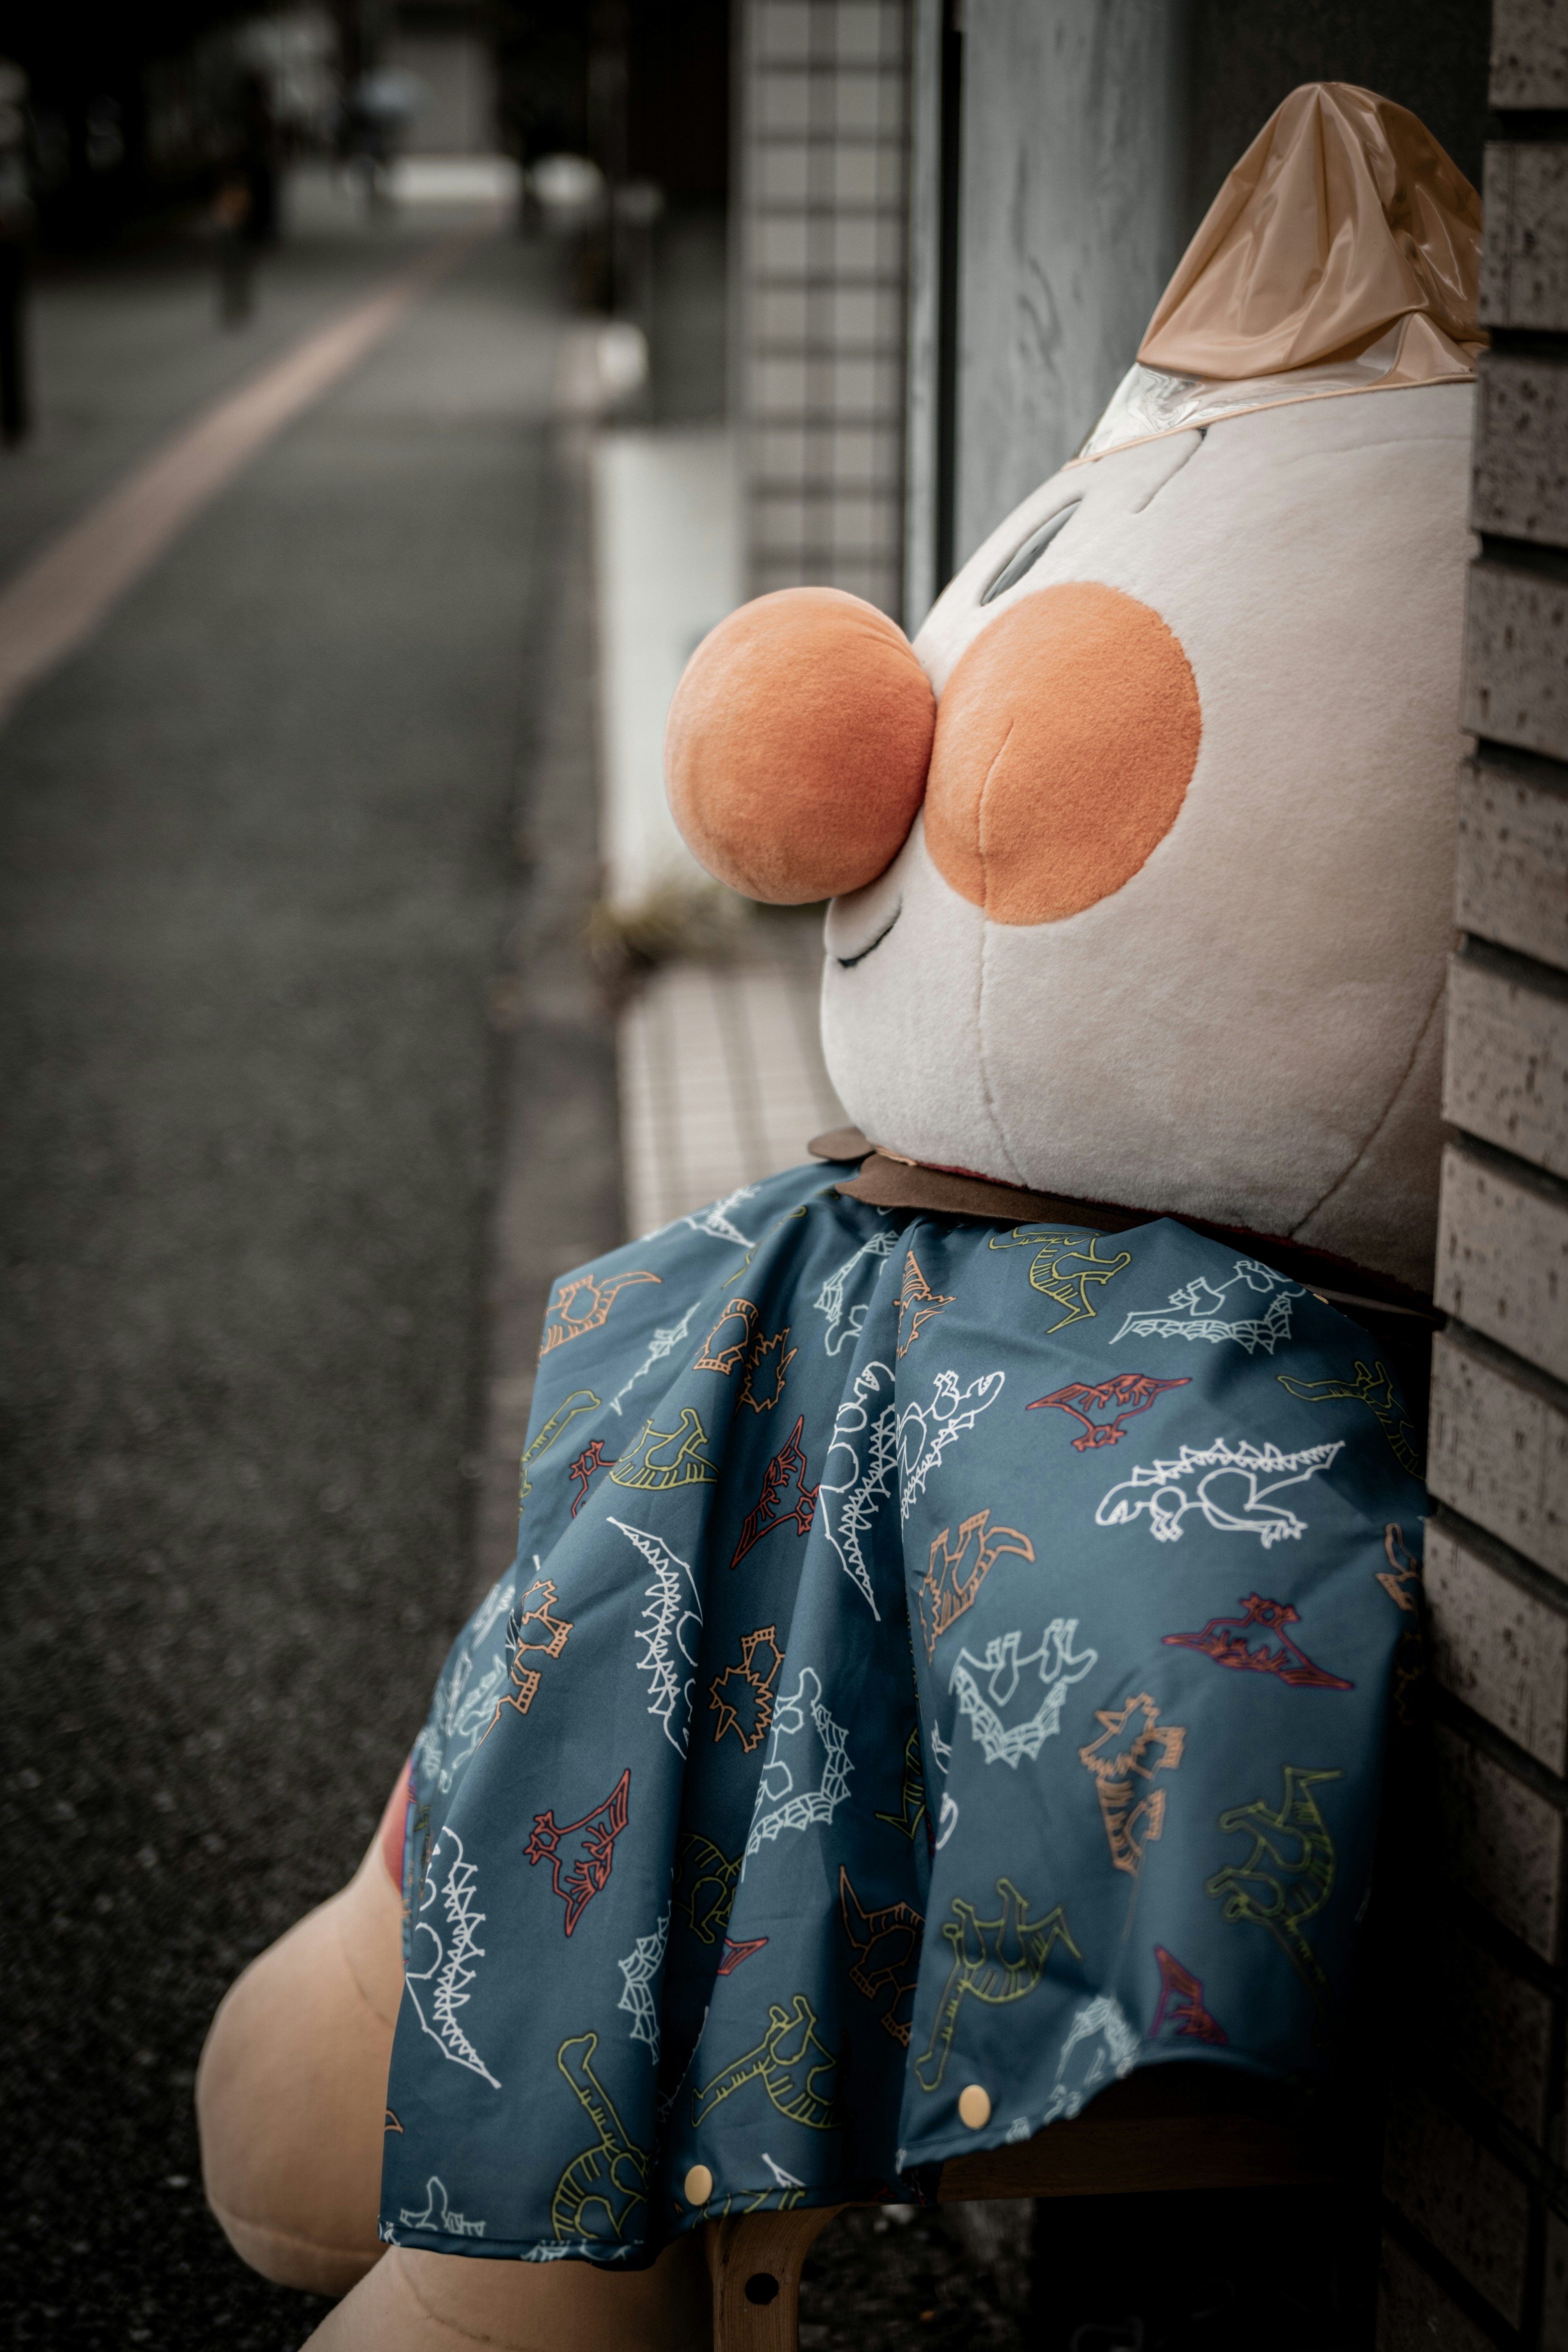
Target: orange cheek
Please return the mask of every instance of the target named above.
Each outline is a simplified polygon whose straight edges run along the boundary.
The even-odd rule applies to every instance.
[[[1195,763],[1203,728],[1196,686],[1182,646],[1158,614],[1138,600],[1101,584],[1072,582],[1035,593],[984,630],[961,658],[940,700],[925,807],[925,838],[938,870],[961,895],[1000,924],[1031,925],[1069,918],[1116,891],[1138,871],[1177,818]]]
[[[800,588],[775,592],[742,607],[712,631],[690,659],[670,708],[666,739],[666,772],[670,810],[689,848],[711,875],[749,897],[769,903],[803,903],[855,890],[875,879],[897,853],[909,832],[924,790],[936,713],[930,684],[903,633],[874,606],[837,590]]]

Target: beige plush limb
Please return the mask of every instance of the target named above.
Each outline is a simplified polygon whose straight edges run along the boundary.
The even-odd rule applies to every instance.
[[[198,2070],[196,2101],[206,2197],[230,2242],[245,2262],[276,2283],[332,2295],[345,2294],[384,2253],[377,2234],[387,2074],[402,1981],[401,1898],[384,1866],[379,1832],[353,1880],[256,1959],[228,1991],[210,2029]],[[401,1812],[405,1795],[400,1784],[387,1810]]]
[[[650,2271],[623,2274],[574,2261],[537,2264],[438,2254],[398,2246],[331,2313],[308,2341],[307,2352],[471,2352],[476,2343],[503,2352],[704,2352],[710,2340],[710,2289],[699,2240],[690,2233],[668,2248]]]
[[[406,1792],[401,1780],[354,1879],[263,1953],[231,1987],[212,2023],[198,2071],[196,2098],[206,2197],[237,2253],[278,2284],[346,2299],[309,2341],[321,2352],[470,2352],[475,2344],[519,2352],[698,2352],[710,2341],[710,2290],[700,2242],[690,2235],[668,2249],[651,2271],[625,2274],[576,2262],[532,2264],[384,2247],[377,2232],[388,2067],[402,1984],[401,1901],[386,1864],[396,1849]]]

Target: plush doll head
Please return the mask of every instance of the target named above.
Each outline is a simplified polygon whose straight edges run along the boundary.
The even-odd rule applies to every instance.
[[[739,890],[777,903],[829,898],[822,1024],[829,1069],[846,1108],[875,1142],[910,1160],[1064,1195],[1207,1219],[1304,1243],[1421,1284],[1433,1252],[1443,981],[1451,919],[1453,808],[1479,211],[1474,193],[1412,116],[1363,90],[1327,84],[1294,92],[1230,175],[1158,308],[1136,364],[1081,453],[1021,505],[953,579],[912,646],[872,607],[827,590],[788,590],[743,607],[699,647],[671,709],[666,763],[673,811],[697,856]]]

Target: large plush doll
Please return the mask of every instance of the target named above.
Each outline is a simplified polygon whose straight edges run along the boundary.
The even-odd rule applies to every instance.
[[[1359,89],[1298,90],[1237,166],[1179,268],[1131,373],[1083,450],[1005,522],[951,584],[916,641],[848,595],[793,590],[744,607],[696,653],[669,720],[671,803],[699,857],[755,898],[829,898],[823,1019],[830,1072],[860,1131],[824,1139],[821,1157],[563,1276],[545,1322],[514,1563],[458,1636],[379,1842],[354,1883],[247,1972],[215,2023],[199,2084],[209,2196],[241,2253],[277,2278],[351,2293],[313,2340],[323,2347],[686,2345],[705,2333],[699,2224],[736,2210],[927,2194],[943,2159],[1049,2130],[1130,2070],[1182,2063],[1304,2084],[1330,2062],[1369,1892],[1384,1719],[1424,1509],[1400,1339],[1417,1338],[1432,1246],[1479,214],[1473,193],[1409,114]]]

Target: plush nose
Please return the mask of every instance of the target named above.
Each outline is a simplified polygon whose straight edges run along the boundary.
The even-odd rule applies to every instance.
[[[1138,872],[1177,819],[1196,761],[1203,726],[1197,688],[1181,644],[1157,613],[1139,600],[1100,583],[1068,582],[1029,595],[980,632],[952,671],[940,702],[926,796],[924,837],[936,866],[955,890],[998,924],[1032,925],[1066,919],[1111,895]]]
[[[711,874],[752,898],[773,904],[802,904],[854,891],[876,878],[902,845],[924,792],[936,713],[931,686],[904,634],[875,607],[842,591],[805,588],[775,592],[743,606],[710,633],[692,656],[672,702],[666,734],[666,781],[671,812],[692,853]]]

